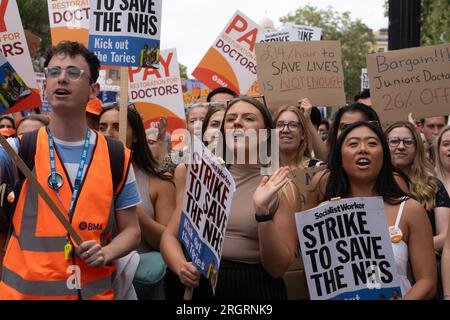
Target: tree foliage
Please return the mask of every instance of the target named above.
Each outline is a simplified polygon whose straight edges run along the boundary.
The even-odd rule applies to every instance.
[[[360,91],[360,78],[361,68],[366,67],[366,56],[370,50],[370,46],[374,40],[374,36],[372,30],[360,20],[352,20],[349,12],[341,13],[334,11],[332,7],[325,9],[318,9],[310,5],[306,5],[280,19],[281,22],[291,22],[301,25],[307,25],[322,28],[322,36],[323,40],[340,40],[342,47],[342,56],[347,100],[351,100],[354,95]]]
[[[424,45],[431,45],[450,42],[450,0],[422,0],[422,16],[421,39],[421,43]]]
[[[187,66],[186,66],[181,63],[179,63],[180,75],[181,79],[183,80],[188,79],[187,70]]]
[[[43,0],[16,0],[19,10],[23,26],[24,29],[31,32],[42,39],[40,47],[36,56],[34,66],[38,69],[42,68],[41,63],[41,58],[46,48],[51,45],[51,40],[49,24],[48,10],[47,5],[47,1]]]
[[[421,45],[432,45],[450,42],[450,0],[422,0],[421,7]],[[385,16],[389,17],[389,1],[385,0]]]

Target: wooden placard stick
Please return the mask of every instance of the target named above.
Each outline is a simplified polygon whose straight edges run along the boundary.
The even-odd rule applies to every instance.
[[[58,208],[44,189],[37,180],[28,167],[24,162],[13,149],[2,135],[0,135],[0,143],[19,169],[20,169],[27,179],[29,184],[35,189],[45,202],[50,208],[57,218],[62,224],[66,230],[70,235],[77,245],[79,245],[83,242],[81,238],[73,228],[69,221],[66,218],[65,214]]]
[[[185,290],[183,300],[189,301],[192,300],[193,292],[194,288],[190,288],[186,287]]]
[[[125,147],[126,145],[127,119],[128,101],[128,67],[120,67],[120,99],[119,106],[120,104],[119,123],[119,138]]]

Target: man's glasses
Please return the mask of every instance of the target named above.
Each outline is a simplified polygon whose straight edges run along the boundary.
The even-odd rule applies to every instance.
[[[65,75],[69,80],[76,81],[80,79],[85,72],[86,71],[82,69],[74,66],[70,66],[66,68],[62,68],[58,66],[54,66],[56,67],[48,67],[44,68],[44,71],[47,78],[51,78],[53,79],[58,78],[61,74],[64,69],[65,71]]]
[[[404,138],[402,139],[398,137],[393,137],[388,139],[389,146],[394,147],[398,147],[401,142],[402,142],[405,147],[410,147],[414,145],[415,144],[415,140],[412,138]]]
[[[341,132],[343,131],[352,124],[354,123],[340,123],[339,125],[339,129]],[[380,124],[378,121],[365,121],[363,122],[371,124],[375,126],[376,126],[381,129]]]
[[[300,123],[296,122],[286,122],[288,123],[282,122],[277,122],[276,125],[276,129],[280,130],[281,132],[287,125],[288,130],[292,132],[297,131],[298,131],[300,127]]]

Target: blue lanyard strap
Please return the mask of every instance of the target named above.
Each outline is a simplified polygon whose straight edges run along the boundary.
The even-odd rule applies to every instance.
[[[89,127],[87,130],[80,161],[73,189],[72,199],[68,213],[69,217],[71,217],[73,213],[73,208],[77,198],[81,184],[82,176],[87,159],[88,152],[90,141],[91,132],[90,132]],[[48,129],[49,151],[50,155],[51,183],[52,187],[56,193],[61,204],[63,204],[59,194],[59,189],[57,180],[56,176],[55,153],[55,145],[53,137]]]

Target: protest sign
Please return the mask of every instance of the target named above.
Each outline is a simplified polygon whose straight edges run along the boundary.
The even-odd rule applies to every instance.
[[[290,23],[286,23],[283,29],[289,31],[290,35],[289,36],[290,40],[288,41],[320,41],[321,39],[322,33],[322,29],[321,28],[313,27],[309,26],[297,25]]]
[[[159,63],[161,24],[162,0],[125,1],[113,0],[91,0],[90,22],[89,29],[89,49],[95,53],[103,65],[113,66],[146,67],[158,67]]]
[[[311,27],[295,25],[291,23],[286,23],[282,30],[264,33],[258,33],[257,43],[274,42],[283,42],[306,41],[315,41],[320,40],[322,31],[320,28]],[[255,81],[251,88],[247,91],[246,95],[251,96],[255,96],[260,95],[259,86],[258,81]]]
[[[47,0],[48,6],[50,26],[52,45],[56,45],[63,40],[68,40],[77,41],[88,47],[90,8],[90,0]]]
[[[99,77],[97,82],[100,84],[100,90],[102,91],[106,91],[119,92],[120,90],[120,68],[116,67],[101,66],[99,73]]]
[[[282,29],[278,31],[269,32],[265,33],[260,33],[258,36],[258,43],[273,42],[283,42],[306,41],[318,41],[321,39],[322,29],[313,27],[291,24],[293,23],[286,23]]]
[[[310,296],[312,300],[367,300],[390,299],[397,295],[401,295],[400,282],[397,272],[387,224],[383,200],[381,197],[367,197],[365,198],[349,198],[341,200],[328,202],[315,208],[302,212],[296,213],[295,217]]]
[[[202,103],[206,102],[207,97],[210,91],[208,87],[201,82],[195,79],[185,79],[182,81],[183,95],[183,100],[185,105],[191,105],[197,103]]]
[[[160,62],[160,69],[146,68],[130,68],[129,73],[129,94],[130,102],[133,102],[143,118],[145,128],[155,127],[159,121],[161,116],[165,116],[168,121],[168,126],[167,131],[170,133],[176,129],[185,127],[185,117],[181,81],[177,57],[177,53],[175,49],[161,51]]]
[[[369,79],[368,72],[367,68],[362,68],[361,71],[361,91],[365,89],[369,89]]]
[[[308,186],[310,185],[311,181],[315,174],[326,169],[326,165],[322,165],[324,166],[305,168],[298,168],[294,170],[290,171],[289,176],[297,188],[299,193],[301,203],[304,204],[306,203],[306,194],[308,190]]]
[[[0,1],[0,52],[10,65],[3,63],[5,67],[1,67],[2,73],[0,76],[0,80],[2,95],[7,97],[8,106],[0,112],[7,113],[11,113],[18,112],[23,110],[36,108],[41,106],[41,102],[33,68],[23,27],[21,21],[16,1],[12,0],[6,1]],[[17,76],[22,80],[18,81]],[[8,70],[8,65],[12,68]]]
[[[193,146],[187,172],[183,204],[178,233],[178,237],[184,247],[188,257],[205,278],[216,278],[218,273],[228,219],[235,187],[235,183],[230,173],[200,140],[194,136]]]
[[[234,15],[229,23],[224,29],[193,72],[192,75],[211,89],[221,86],[227,87],[239,94],[247,92],[257,78],[256,65],[256,61],[254,49],[258,34],[263,31],[258,25],[238,10]]]
[[[450,98],[450,44],[441,45],[398,50],[381,53],[375,53],[367,55],[367,63],[369,74],[372,103],[374,108],[382,120],[387,121],[407,120],[407,114],[412,113],[416,119],[449,114]]]
[[[312,41],[308,42],[276,42],[256,44],[256,53],[258,65],[258,79],[261,91],[265,96],[269,106],[273,110],[282,105],[297,105],[299,99],[307,97],[316,105],[333,106],[340,106],[345,104],[344,79],[341,58],[341,47],[339,41]]]
[[[41,111],[43,113],[49,113],[51,112],[51,108],[49,102],[48,102],[45,89],[46,89],[46,79],[45,74],[40,72],[35,73],[37,85],[39,89],[40,97],[42,102]]]
[[[289,30],[284,30],[280,31],[275,31],[263,33],[259,33],[257,41],[258,43],[273,42],[287,42],[291,41],[290,36],[291,34]]]
[[[0,54],[0,113],[4,113],[15,106],[19,102],[31,94],[31,90],[27,87],[23,80],[1,53]]]

